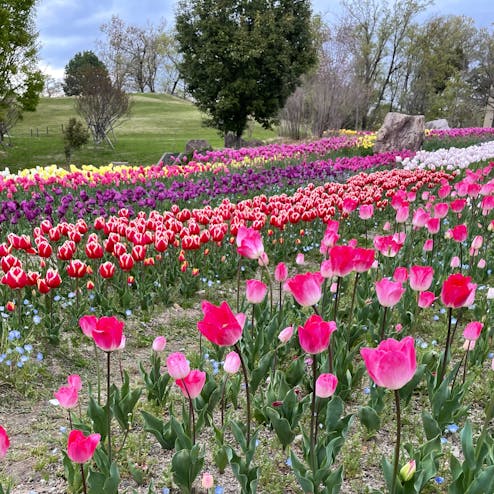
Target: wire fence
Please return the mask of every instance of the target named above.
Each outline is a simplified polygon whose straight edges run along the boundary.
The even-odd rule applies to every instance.
[[[59,124],[55,125],[49,125],[41,127],[35,127],[20,132],[16,131],[16,132],[12,131],[12,135],[15,135],[19,137],[26,137],[39,138],[49,136],[47,137],[63,134],[64,130],[64,124]]]

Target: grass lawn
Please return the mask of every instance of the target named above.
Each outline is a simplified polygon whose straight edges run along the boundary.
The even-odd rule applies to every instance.
[[[130,117],[115,129],[115,135],[112,139],[115,150],[106,145],[95,146],[92,142],[73,154],[72,163],[77,165],[86,164],[102,165],[114,161],[124,161],[133,164],[149,165],[157,162],[164,152],[183,152],[187,141],[191,139],[207,139],[215,149],[223,146],[223,139],[215,129],[205,127],[202,123],[201,114],[193,104],[188,101],[168,95],[160,94],[137,94],[132,96],[132,108]],[[11,135],[13,147],[0,152],[0,167],[8,167],[12,170],[40,165],[61,164],[65,163],[62,128],[71,117],[77,117],[74,107],[74,99],[69,96],[59,98],[42,98],[36,111],[24,113],[23,118],[13,129]],[[246,132],[246,139],[254,138],[268,140],[276,137],[275,132],[263,129],[256,124],[251,131]]]

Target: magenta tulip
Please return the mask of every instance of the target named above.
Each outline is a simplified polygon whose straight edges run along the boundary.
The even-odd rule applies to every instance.
[[[324,373],[320,374],[316,381],[315,391],[316,395],[320,398],[327,398],[333,395],[338,384],[338,380],[336,376],[330,373]]]
[[[79,326],[80,326],[83,333],[87,336],[91,338],[93,329],[95,329],[97,325],[98,319],[96,316],[86,315],[79,319]]]
[[[285,287],[293,296],[300,305],[308,307],[317,304],[322,295],[322,290],[323,276],[318,272],[312,273],[299,274],[294,277],[287,280]]]
[[[5,456],[10,445],[10,441],[6,431],[1,425],[0,428],[0,459],[4,457],[6,457]]]
[[[408,383],[413,377],[417,366],[414,343],[414,339],[409,336],[400,341],[390,338],[383,341],[379,344],[377,348],[362,348],[360,352],[364,361],[368,373],[377,386],[384,387],[392,390],[396,390],[400,389]]]
[[[78,391],[75,387],[67,386],[62,386],[53,394],[61,407],[68,409],[74,408],[77,404],[78,400]]]
[[[276,266],[274,273],[275,280],[280,283],[285,282],[288,276],[288,269],[285,263],[281,262]]]
[[[87,462],[94,456],[94,452],[100,441],[100,434],[90,434],[89,436],[85,436],[83,432],[79,430],[71,430],[68,437],[67,454],[72,462],[80,464]]]
[[[166,364],[168,372],[171,378],[177,380],[185,378],[190,372],[190,365],[184,354],[180,352],[174,352],[167,357]]]
[[[300,345],[304,351],[310,354],[317,354],[322,352],[328,348],[331,334],[337,329],[335,321],[326,322],[319,316],[314,314],[306,321],[305,325],[298,328],[299,341]]]
[[[176,380],[176,383],[180,388],[185,397],[190,397],[192,400],[200,395],[205,383],[206,379],[206,373],[202,371],[198,370],[191,370],[187,376],[181,379]]]
[[[476,321],[467,324],[463,332],[463,337],[468,340],[475,341],[479,338],[481,332],[484,326],[484,324],[480,322]]]
[[[422,308],[426,308],[431,306],[436,298],[434,293],[429,291],[419,292],[418,302],[418,306]]]
[[[245,322],[245,314],[240,314],[234,315],[227,302],[222,302],[220,306],[216,306],[207,301],[203,301],[201,306],[204,316],[203,320],[197,323],[198,330],[210,341],[219,346],[231,346],[236,344],[242,335],[243,326]]]
[[[238,229],[236,240],[237,248],[237,253],[244,257],[251,259],[258,259],[264,252],[264,248],[261,235],[260,235],[259,231],[249,228],[243,226]]]
[[[471,282],[471,277],[465,276],[461,274],[452,274],[444,281],[441,292],[441,301],[446,307],[453,308],[457,308],[470,305],[473,301],[473,297],[475,296],[476,285]]]
[[[113,316],[109,317],[104,316],[98,319],[96,327],[92,329],[92,337],[98,347],[106,352],[110,352],[119,349],[122,343],[124,323]]]

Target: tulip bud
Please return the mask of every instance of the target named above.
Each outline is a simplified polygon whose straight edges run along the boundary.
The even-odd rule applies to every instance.
[[[236,352],[232,351],[226,355],[224,363],[224,371],[230,374],[234,374],[237,373],[240,367],[241,363],[239,355]]]
[[[160,352],[164,350],[166,346],[166,338],[163,336],[159,336],[154,339],[152,346],[153,351],[158,352]]]
[[[288,326],[279,333],[278,338],[282,343],[287,343],[291,338],[293,334],[294,330],[292,326]]]
[[[399,474],[401,479],[405,482],[406,482],[412,479],[416,471],[416,464],[415,460],[411,460],[405,464],[400,470]]]

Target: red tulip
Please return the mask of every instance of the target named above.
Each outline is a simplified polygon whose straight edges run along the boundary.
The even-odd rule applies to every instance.
[[[190,399],[194,399],[200,395],[205,383],[206,379],[206,373],[202,371],[198,370],[191,370],[189,374],[185,377],[183,379],[179,379],[175,381],[182,391],[185,397],[190,397]]]
[[[43,258],[48,258],[52,255],[53,251],[53,250],[51,246],[48,242],[44,241],[38,244],[38,255]]]
[[[377,348],[362,348],[360,352],[364,360],[368,373],[377,386],[384,387],[392,390],[396,390],[400,389],[412,379],[416,370],[416,359],[414,341],[412,337],[409,336],[400,341],[390,338],[381,342]]]
[[[71,260],[76,251],[76,243],[70,240],[66,240],[58,249],[57,253],[57,257],[61,260]]]
[[[99,443],[101,438],[100,434],[90,434],[89,436],[85,436],[83,432],[79,430],[71,430],[68,437],[67,455],[72,462],[80,464],[84,463],[90,460],[94,454],[94,452]]]
[[[253,304],[257,304],[261,303],[264,299],[267,292],[267,288],[266,284],[261,281],[255,279],[251,279],[246,281],[246,297],[248,302]]]
[[[434,271],[432,267],[428,266],[423,266],[415,265],[410,268],[410,275],[409,280],[410,286],[413,290],[422,292],[428,290],[432,284]]]
[[[41,294],[45,294],[49,292],[50,290],[50,288],[47,283],[45,279],[41,278],[40,277],[37,281],[37,286],[38,290]]]
[[[338,384],[338,380],[336,376],[330,373],[324,373],[320,374],[316,381],[315,388],[315,392],[317,397],[322,398],[327,398],[333,395]]]
[[[88,267],[85,263],[78,259],[74,259],[69,262],[69,263],[66,269],[67,274],[71,277],[76,278],[82,278],[87,272]]]
[[[331,334],[337,329],[335,321],[326,322],[319,316],[314,314],[306,321],[305,325],[298,328],[299,343],[304,351],[311,354],[317,354],[322,352],[328,348]]]
[[[361,248],[358,247],[354,249],[354,262],[353,260],[354,267],[354,271],[361,273],[368,271],[372,266],[374,262],[375,258],[375,250],[371,249]]]
[[[5,429],[1,426],[0,427],[0,459],[4,457],[5,456],[10,445],[10,441]]]
[[[109,352],[119,349],[122,343],[123,337],[123,331],[124,323],[116,318],[103,316],[97,320],[96,326],[92,328],[91,335],[96,345],[104,351]]]
[[[452,274],[444,281],[441,292],[441,301],[446,307],[457,308],[469,305],[470,300],[475,296],[476,285],[471,282],[471,277],[465,276],[461,274]]]
[[[139,262],[144,260],[146,256],[146,247],[143,245],[134,245],[131,250],[131,254],[133,258],[136,262]]]
[[[86,243],[85,252],[88,258],[93,259],[97,259],[102,258],[104,254],[104,250],[102,245],[95,241],[94,241]]]
[[[243,327],[245,320],[245,314],[234,315],[227,302],[222,302],[220,306],[216,306],[207,301],[203,301],[201,306],[204,316],[203,320],[197,323],[198,330],[211,342],[219,346],[231,346],[238,342],[242,334]]]
[[[51,268],[47,270],[45,277],[47,285],[51,288],[56,288],[61,285],[62,281],[60,275],[56,269],[51,269]]]
[[[101,277],[107,279],[109,279],[113,277],[115,273],[115,266],[112,262],[108,261],[105,262],[99,266],[98,271]]]
[[[119,264],[120,268],[124,271],[129,271],[133,268],[134,262],[134,260],[131,254],[127,253],[123,253],[119,258]]]
[[[394,282],[386,278],[384,278],[379,281],[375,283],[376,294],[378,298],[380,304],[384,307],[392,307],[398,303],[402,296],[405,291],[403,287],[401,282]]]
[[[317,272],[318,273],[311,273],[299,274],[294,277],[287,280],[285,284],[285,289],[289,291],[300,305],[305,306],[313,306],[319,301],[322,295],[322,288],[323,278],[321,274]]]
[[[28,277],[25,271],[20,267],[14,265],[2,278],[0,283],[7,285],[12,289],[20,289],[25,287],[28,283]]]
[[[166,363],[168,373],[170,377],[176,380],[182,379],[186,377],[190,372],[190,365],[184,354],[180,352],[175,352],[170,354],[167,358]]]
[[[237,251],[241,256],[246,257],[250,259],[258,259],[264,251],[264,248],[261,235],[260,235],[259,231],[247,227],[241,226],[237,233],[236,241],[237,247]]]
[[[1,262],[2,270],[6,273],[13,267],[22,267],[22,264],[20,260],[16,257],[10,254],[7,254],[7,255],[1,258]]]

